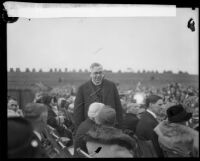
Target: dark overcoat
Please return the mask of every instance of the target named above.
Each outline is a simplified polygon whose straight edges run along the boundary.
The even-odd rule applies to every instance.
[[[127,129],[133,131],[131,132],[135,133],[136,127],[139,120],[137,116],[134,114],[130,113],[126,113],[126,115],[125,113],[123,119],[122,128],[123,130]]]
[[[154,128],[158,125],[158,121],[148,112],[147,111],[143,112],[139,121],[136,127],[136,134],[139,139],[144,140],[151,140],[155,148],[155,152],[156,151],[158,156],[161,157],[163,157],[163,153],[162,150],[159,145],[158,141],[158,137],[154,130]]]
[[[90,104],[94,102],[100,102],[105,104],[110,106],[116,110],[116,115],[117,123],[119,126],[120,127],[122,120],[122,108],[119,96],[118,91],[114,83],[108,80],[104,79],[101,86],[100,90],[102,99],[100,101],[96,98],[98,97],[97,94],[99,91],[95,89],[93,84],[91,80],[88,81],[79,87],[76,97],[74,107],[74,113],[75,129],[77,129],[77,128],[80,124],[82,122],[87,118],[88,118],[88,109]]]

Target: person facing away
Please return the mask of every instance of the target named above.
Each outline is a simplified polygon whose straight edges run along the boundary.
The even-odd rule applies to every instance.
[[[150,141],[148,140],[152,141],[153,146],[155,150],[155,156],[162,157],[163,157],[163,153],[162,150],[159,145],[158,141],[158,137],[154,131],[154,129],[158,124],[157,116],[160,110],[162,105],[163,105],[163,101],[161,97],[156,95],[150,95],[150,96],[146,98],[146,111],[142,113],[139,122],[137,123],[136,130],[136,136],[141,140]]]
[[[98,63],[92,63],[90,67],[90,80],[80,86],[77,92],[77,93],[74,106],[74,113],[75,129],[77,129],[81,122],[83,122],[88,116],[87,114],[89,105],[94,102],[98,102],[103,103],[110,106],[115,109],[116,113],[117,121],[117,126],[119,127],[121,126],[122,118],[122,109],[120,100],[117,88],[116,87],[115,83],[112,82],[104,78],[103,69],[102,65]]]
[[[167,157],[199,157],[199,132],[193,129],[188,126],[186,126],[186,122],[192,117],[192,113],[187,112],[183,107],[181,104],[180,104],[169,107],[167,110],[167,120],[164,120],[157,125],[154,130],[157,134],[158,136],[158,140],[164,152],[166,158]]]
[[[47,125],[47,121],[48,111],[47,106],[41,103],[28,103],[23,110],[24,118],[28,120],[31,124],[33,128],[33,131],[38,138],[40,142],[41,144],[44,138],[44,133],[46,137],[47,135],[46,127]],[[46,154],[44,147],[43,149],[42,149]],[[45,157],[48,158],[48,157],[47,153]]]
[[[89,107],[88,112],[88,118],[81,123],[77,130],[76,134],[74,138],[74,157],[80,157],[78,153],[77,152],[77,148],[81,148],[84,152],[88,152],[87,151],[86,145],[83,139],[84,135],[88,132],[91,127],[95,125],[96,121],[96,118],[101,109],[104,107],[104,104],[96,102],[92,103]]]
[[[33,125],[26,119],[22,117],[16,116],[18,117],[9,117],[7,121],[7,140],[8,138],[7,147],[7,154],[8,158],[46,158],[46,155],[43,150],[42,152],[41,144],[38,138],[33,131],[35,129],[31,126]]]
[[[85,136],[87,150],[90,157],[95,158],[133,158],[136,145],[135,141],[128,135],[123,133],[121,129],[118,129],[111,126],[103,125],[98,125],[92,127]]]

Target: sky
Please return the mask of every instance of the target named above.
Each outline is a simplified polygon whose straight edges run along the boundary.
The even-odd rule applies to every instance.
[[[100,62],[106,70],[111,70],[115,72],[119,70],[125,71],[129,68],[136,72],[144,70],[149,71],[155,70],[162,72],[165,70],[170,70],[176,73],[180,70],[185,71],[191,74],[198,74],[198,55],[199,51],[198,46],[199,25],[198,18],[198,9],[194,10],[187,8],[178,8],[176,11],[176,17],[110,17],[94,18],[88,17],[84,18],[31,18],[30,20],[26,18],[20,18],[14,23],[7,23],[7,68],[19,68],[23,71],[26,68],[39,70],[41,68],[45,71],[49,71],[50,67],[64,70],[66,67],[70,70],[88,69],[92,62]],[[187,28],[187,23],[190,18],[194,18],[196,30],[193,32]]]

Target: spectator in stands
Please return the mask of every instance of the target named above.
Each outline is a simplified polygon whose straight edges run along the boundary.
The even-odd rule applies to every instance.
[[[66,99],[61,97],[62,98],[58,98],[58,109],[59,113],[58,111],[60,117],[63,116],[64,118],[64,122],[65,126],[71,130],[73,133],[74,129],[74,124],[72,115],[69,111],[68,108],[69,110],[69,104],[68,104]]]
[[[165,120],[160,123],[156,126],[154,130],[157,134],[159,138],[159,142],[163,150],[166,157],[199,157],[199,133],[193,129],[187,126],[186,127],[186,122],[192,117],[192,113],[189,113],[185,110],[181,104],[177,105],[174,105],[167,109],[167,116],[168,120]]]
[[[33,128],[29,121],[22,117],[10,117],[9,119],[8,117],[7,130],[8,142],[7,149],[8,147],[7,152],[8,158],[41,158],[46,157],[45,153],[41,150],[41,146],[40,142],[37,137],[33,131]]]
[[[94,102],[100,102],[110,106],[115,109],[117,116],[117,123],[119,127],[122,122],[122,109],[120,100],[117,88],[116,87],[115,83],[111,82],[106,79],[104,79],[103,68],[101,64],[97,63],[93,63],[90,67],[91,75],[90,73],[91,80],[90,80],[79,87],[76,98],[74,106],[74,111],[75,129],[77,129],[80,124],[88,117],[87,114],[89,105]]]
[[[96,102],[92,103],[89,107],[88,114],[88,118],[80,124],[80,125],[77,130],[74,140],[74,155],[75,157],[79,157],[79,156],[76,150],[78,149],[76,148],[80,148],[84,151],[87,152],[87,149],[85,143],[83,139],[84,136],[88,131],[91,127],[95,125],[95,121],[96,117],[101,109],[104,107],[104,104]]]
[[[138,123],[137,122],[136,131],[136,135],[139,139],[148,141],[148,140],[152,141],[153,145],[154,149],[155,147],[156,155],[159,157],[163,157],[162,149],[160,147],[158,141],[158,137],[154,131],[154,129],[158,124],[157,116],[156,116],[159,112],[163,103],[162,97],[155,95],[150,95],[150,96],[146,98],[146,111],[142,113],[141,117]]]
[[[9,96],[7,102],[7,106],[8,114],[9,116],[14,115],[19,116],[23,116],[22,110],[18,108],[20,107],[19,106],[17,100],[14,98]]]
[[[122,130],[109,126],[102,125],[98,126],[93,126],[88,132],[85,137],[86,142],[87,150],[91,158],[133,158],[134,156],[135,145],[136,145],[134,140],[129,136],[123,133]]]
[[[133,135],[135,133],[137,122],[138,124],[139,119],[137,115],[138,115],[139,107],[139,105],[135,103],[131,103],[133,104],[129,104],[129,105],[126,112],[123,117],[122,129],[127,132],[131,135]]]
[[[39,101],[39,102],[44,104],[46,105],[48,109],[47,124],[51,126],[56,129],[57,133],[58,131],[59,136],[64,137],[68,137],[71,141],[69,144],[72,144],[72,133],[69,129],[67,129],[63,126],[64,120],[64,119],[62,116],[61,118],[56,114],[52,108],[52,101],[53,97],[47,94],[44,94]]]

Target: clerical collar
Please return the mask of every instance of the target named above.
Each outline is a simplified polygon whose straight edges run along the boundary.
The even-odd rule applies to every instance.
[[[150,113],[155,119],[157,118],[156,114],[148,109],[146,111]]]
[[[97,85],[96,86],[92,80],[91,81],[92,85],[96,87],[101,87],[103,83],[103,79],[101,83],[102,84]]]

